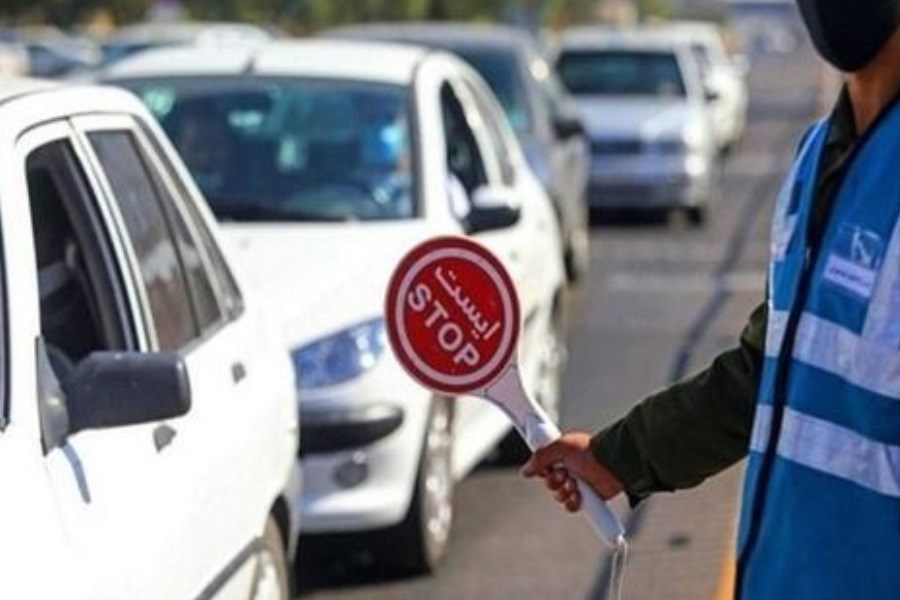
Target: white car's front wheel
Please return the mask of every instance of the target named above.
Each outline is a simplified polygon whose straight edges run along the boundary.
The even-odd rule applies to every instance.
[[[257,555],[257,563],[254,575],[254,581],[251,591],[250,600],[291,600],[286,556],[281,534],[277,524],[271,515],[267,520],[262,540],[262,547]]]
[[[562,380],[567,354],[565,338],[565,300],[561,291],[548,322],[547,331],[545,335],[545,342],[539,367],[539,377],[535,393],[535,399],[541,405],[552,420],[558,423],[560,418],[562,394]]]
[[[449,541],[453,518],[453,499],[454,481],[452,469],[453,417],[453,406],[450,400],[439,398],[432,400],[412,502],[405,519],[399,526],[398,537],[403,542],[392,547],[402,566],[416,573],[429,573],[434,571],[445,554]]]

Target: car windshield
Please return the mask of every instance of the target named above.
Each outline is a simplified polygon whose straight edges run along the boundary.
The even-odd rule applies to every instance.
[[[449,48],[459,55],[475,69],[488,84],[502,107],[514,131],[518,134],[525,134],[532,130],[532,119],[525,86],[522,80],[522,73],[515,52],[498,49],[460,48]]]
[[[365,221],[407,219],[416,216],[406,100],[402,86],[362,82],[293,79],[275,80],[242,77],[225,79],[201,78],[119,82],[137,93],[166,130],[219,220],[255,221]]]
[[[573,95],[681,97],[686,97],[686,89],[678,62],[674,54],[667,52],[635,51],[579,51],[563,51],[558,63],[558,69],[564,84]]]

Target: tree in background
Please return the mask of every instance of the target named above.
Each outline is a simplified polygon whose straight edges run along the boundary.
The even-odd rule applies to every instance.
[[[596,21],[603,0],[180,0],[185,11],[192,19],[262,22],[281,26],[289,30],[312,31],[325,27],[347,23],[380,20],[447,20],[488,21],[507,20],[532,28],[540,24],[563,25]],[[101,11],[113,22],[121,24],[142,20],[148,13],[155,0],[1,0],[0,17],[22,22],[47,23],[69,27],[85,22]],[[667,15],[670,0],[633,0],[641,18]]]
[[[153,3],[153,0],[1,0],[0,5],[0,19],[9,19],[24,23],[45,23],[67,28],[84,23],[100,11],[107,13],[115,23],[125,23],[141,20]]]

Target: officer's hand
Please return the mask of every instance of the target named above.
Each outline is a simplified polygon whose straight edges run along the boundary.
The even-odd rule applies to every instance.
[[[605,500],[615,496],[623,490],[622,483],[595,458],[589,447],[591,436],[583,432],[574,431],[565,433],[559,439],[536,451],[532,457],[521,469],[522,475],[528,478],[538,476],[544,479],[546,485],[553,494],[554,498],[570,512],[577,512],[580,508],[582,499],[575,478],[580,479],[592,487],[599,496]]]

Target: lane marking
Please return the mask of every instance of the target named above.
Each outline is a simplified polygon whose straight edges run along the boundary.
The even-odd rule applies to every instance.
[[[740,498],[738,497],[733,499],[731,506],[732,508],[732,515],[730,520],[733,525],[729,530],[726,551],[720,570],[717,587],[713,600],[734,600],[735,596],[736,572],[737,559],[735,550],[737,539],[738,502],[740,502]]]
[[[764,292],[766,283],[765,274],[761,269],[750,271],[740,271],[729,273],[722,277],[716,277],[712,274],[701,274],[683,273],[679,274],[655,273],[614,272],[609,276],[606,287],[611,291],[622,292],[686,293],[707,292],[714,288],[719,288],[731,292]]]
[[[692,263],[719,263],[723,255],[728,251],[729,243],[725,240],[711,241],[666,240],[662,241],[640,240],[614,240],[608,242],[600,241],[608,246],[604,253],[604,258],[629,263],[641,262]],[[759,257],[763,263],[767,260],[770,250],[767,231],[764,239],[748,240],[745,249],[745,255],[752,257]]]

